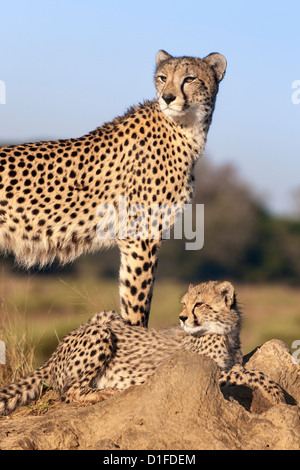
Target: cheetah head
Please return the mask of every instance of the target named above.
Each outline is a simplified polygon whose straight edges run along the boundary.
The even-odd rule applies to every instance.
[[[182,298],[183,309],[179,317],[182,326],[187,333],[199,336],[209,333],[222,334],[228,334],[240,327],[240,313],[236,301],[236,297],[234,287],[230,282],[225,281],[223,282],[211,281],[194,286],[190,286],[188,291]]]
[[[184,57],[174,58],[166,52],[162,50],[157,53],[156,60],[157,69],[155,75],[155,83],[159,105],[163,113],[178,124],[184,126],[192,127],[210,123],[211,117],[213,111],[219,83],[224,76],[226,68],[226,59],[220,54],[214,52],[203,59],[192,57]]]

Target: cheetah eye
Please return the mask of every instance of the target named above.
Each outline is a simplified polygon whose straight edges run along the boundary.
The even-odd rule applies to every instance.
[[[184,79],[184,83],[188,83],[188,84],[193,82],[196,78],[194,77],[187,77]]]
[[[162,83],[166,83],[167,77],[162,75],[161,75],[159,76],[158,77],[158,78]]]
[[[195,304],[194,309],[198,307],[201,307],[203,304],[203,302],[199,302]]]

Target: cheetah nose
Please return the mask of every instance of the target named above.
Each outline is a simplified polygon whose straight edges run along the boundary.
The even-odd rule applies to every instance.
[[[182,315],[178,317],[180,318],[179,319],[184,323],[187,319],[189,317]]]
[[[162,97],[163,99],[168,105],[176,99],[176,97],[172,94],[164,94]]]

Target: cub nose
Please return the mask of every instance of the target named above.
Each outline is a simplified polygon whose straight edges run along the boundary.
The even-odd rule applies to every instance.
[[[176,99],[176,97],[172,94],[164,94],[162,97],[163,99],[168,105]]]
[[[180,315],[179,318],[183,323],[187,320],[188,317],[183,315]]]

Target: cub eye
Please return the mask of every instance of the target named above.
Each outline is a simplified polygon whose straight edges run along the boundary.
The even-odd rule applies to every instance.
[[[161,75],[157,77],[159,78],[159,79],[162,83],[166,83],[167,77],[162,75]]]
[[[195,79],[195,77],[187,77],[184,79],[184,83],[192,83]]]
[[[203,304],[203,302],[199,302],[195,304],[194,309],[198,307],[201,307]]]

